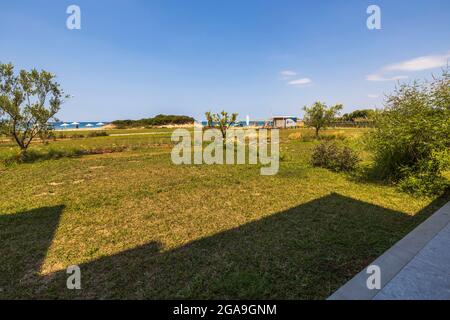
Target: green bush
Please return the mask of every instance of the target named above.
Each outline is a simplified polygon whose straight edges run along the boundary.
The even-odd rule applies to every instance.
[[[402,189],[413,192],[427,189],[431,192],[442,193],[442,173],[449,167],[450,129],[450,75],[445,71],[442,77],[434,78],[432,82],[423,84],[417,83],[401,85],[388,99],[386,108],[378,113],[376,117],[376,128],[370,139],[370,144],[375,156],[375,164],[374,169],[377,176],[383,179],[399,183]],[[434,180],[437,185],[433,186]]]
[[[401,190],[405,191],[405,192],[423,196],[431,196],[439,194],[444,194],[450,186],[450,182],[444,177],[433,174],[426,172],[421,173],[416,173],[406,176],[397,183]]]
[[[311,161],[313,166],[321,167],[329,169],[337,172],[342,171],[348,172],[354,170],[360,160],[353,150],[346,146],[339,146],[338,144],[334,143],[325,142],[320,144],[314,148],[312,155]]]

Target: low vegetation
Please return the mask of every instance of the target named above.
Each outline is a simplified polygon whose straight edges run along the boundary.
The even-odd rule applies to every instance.
[[[329,107],[320,103],[305,109],[308,128],[281,130],[280,135],[281,170],[274,176],[260,176],[260,165],[174,165],[171,160],[171,128],[140,129],[147,126],[190,123],[192,118],[181,116],[158,116],[151,119],[115,123],[120,129],[88,133],[75,131],[46,135],[40,143],[30,142],[26,153],[10,140],[0,141],[0,257],[9,263],[0,264],[0,298],[139,299],[324,299],[449,200],[450,194],[445,192],[448,183],[450,124],[449,105],[449,78],[446,74],[428,85],[401,86],[389,99],[388,107],[376,116],[376,129],[326,129],[327,125],[335,118],[342,106]],[[207,114],[209,126],[220,128],[223,136],[238,116],[224,112],[217,115]],[[82,290],[66,290],[67,266],[79,265],[82,271]],[[354,179],[365,174],[367,167],[377,174],[377,180]],[[397,186],[412,193],[401,192]]]
[[[342,171],[349,172],[355,170],[357,165],[360,160],[359,158],[353,150],[347,146],[339,144],[335,142],[326,142],[318,145],[314,148],[311,157],[311,161],[314,166],[326,168],[338,172]]]
[[[430,83],[423,83],[403,84],[388,98],[386,108],[376,116],[376,128],[371,137],[371,145],[374,156],[374,174],[381,178],[398,183],[403,190],[415,193],[426,194],[443,194],[449,186],[448,180],[442,174],[450,167],[450,76],[448,72],[444,72],[443,76],[436,78]]]
[[[114,136],[122,130],[111,130],[109,136],[58,140],[48,144],[32,143],[28,154],[42,154],[32,161],[0,168],[0,256],[9,263],[0,265],[0,298],[162,298],[324,299],[446,202],[450,198],[418,197],[401,192],[395,186],[356,180],[349,175],[314,167],[310,161],[314,149],[322,142],[314,139],[315,129],[281,130],[280,152],[284,155],[277,176],[261,177],[258,165],[203,165],[175,166],[170,159],[172,147],[170,129],[136,130],[153,134],[146,135]],[[326,129],[321,136],[358,149],[360,139],[369,129]],[[66,290],[67,266],[78,264],[82,271],[82,290]],[[19,149],[6,141],[0,145],[0,157],[7,157]],[[372,163],[370,156],[361,151],[362,163]],[[75,150],[93,150],[99,153],[79,153]]]
[[[117,120],[112,122],[118,129],[131,128],[151,127],[155,126],[174,125],[178,125],[193,124],[195,120],[194,118],[188,116],[178,115],[164,115],[160,114],[152,118],[146,118],[138,120]]]

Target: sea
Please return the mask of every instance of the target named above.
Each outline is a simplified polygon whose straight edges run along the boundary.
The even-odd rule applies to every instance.
[[[55,130],[68,130],[90,128],[100,128],[104,126],[109,124],[110,122],[106,122],[101,121],[99,122],[95,121],[87,122],[78,122],[69,121],[65,122],[52,122],[51,124]],[[251,126],[261,127],[267,124],[271,124],[271,121],[250,121],[249,124]],[[242,127],[246,127],[247,125],[246,121],[237,121],[233,126]],[[208,121],[202,121],[202,125],[206,126]]]

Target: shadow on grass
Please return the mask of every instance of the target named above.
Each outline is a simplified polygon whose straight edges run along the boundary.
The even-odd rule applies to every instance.
[[[377,168],[373,166],[373,164],[365,164],[360,166],[355,170],[347,173],[348,179],[353,182],[382,186],[392,186],[393,182],[386,179],[381,178],[380,173]]]
[[[296,207],[215,235],[194,241],[176,249],[164,251],[160,243],[152,242],[137,248],[80,265],[82,276],[82,290],[72,291],[66,289],[67,273],[63,270],[42,278],[34,284],[38,289],[21,292],[20,280],[22,276],[14,273],[12,280],[20,282],[10,284],[13,293],[5,296],[17,298],[30,296],[29,292],[39,298],[88,298],[207,299],[261,299],[265,298],[280,299],[324,299],[415,227],[446,202],[448,198],[437,199],[414,217],[336,194],[329,195]],[[47,232],[41,231],[40,236],[32,233],[39,226],[28,226],[26,220],[9,220],[10,235],[0,245],[9,248],[16,270],[29,271],[27,252],[42,251],[48,243],[56,223],[48,220]],[[28,221],[41,225],[38,218]],[[19,239],[13,237],[20,230]],[[57,216],[48,214],[47,219]],[[34,263],[40,259],[31,259]]]
[[[48,249],[51,244],[62,213],[65,206],[56,206],[54,207],[45,207],[25,212],[14,214],[0,214],[0,298],[13,298],[17,297],[26,298],[31,298],[39,295],[39,286],[42,280],[38,273],[46,255]]]

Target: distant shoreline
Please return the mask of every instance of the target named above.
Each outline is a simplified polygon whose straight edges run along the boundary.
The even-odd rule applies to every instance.
[[[73,127],[62,129],[54,129],[54,131],[58,132],[77,131],[93,131],[104,130],[108,130],[115,129],[115,126],[111,124],[109,124],[104,126],[98,127],[87,127],[77,128]]]

